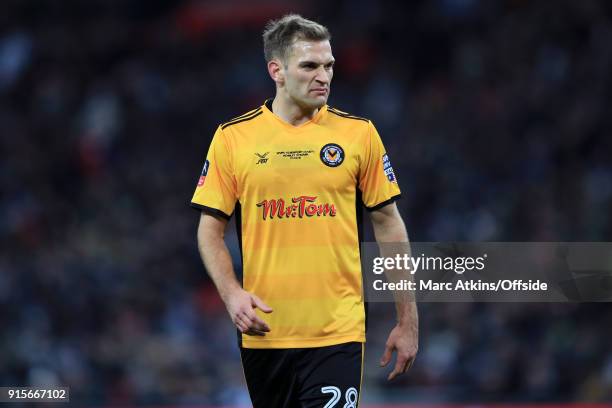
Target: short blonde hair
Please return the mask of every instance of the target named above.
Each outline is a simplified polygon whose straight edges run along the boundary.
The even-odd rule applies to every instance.
[[[267,23],[263,33],[264,53],[267,62],[275,58],[279,58],[284,62],[293,43],[298,40],[321,41],[330,40],[331,36],[327,28],[320,24],[304,18],[297,14],[288,14],[277,20],[272,20]]]

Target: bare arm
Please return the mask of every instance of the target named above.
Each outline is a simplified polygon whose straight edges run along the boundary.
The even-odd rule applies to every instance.
[[[232,321],[242,333],[262,336],[270,330],[267,324],[257,316],[254,309],[258,308],[266,313],[273,312],[271,308],[255,295],[244,290],[239,283],[235,274],[230,254],[224,240],[224,236],[227,220],[217,217],[202,213],[197,234],[199,251],[207,272],[213,281],[221,298],[225,304]]]
[[[405,292],[394,293],[397,316],[397,324],[389,335],[381,362],[381,366],[386,366],[391,359],[393,350],[397,350],[397,358],[395,368],[389,375],[388,380],[392,379],[408,370],[414,361],[418,348],[418,316],[416,304],[413,297]],[[371,217],[376,240],[380,246],[381,256],[386,257],[394,257],[397,253],[410,255],[410,249],[408,237],[405,226],[395,203],[392,203],[372,212]],[[396,282],[402,279],[411,279],[411,275],[406,271],[389,271],[386,278]]]

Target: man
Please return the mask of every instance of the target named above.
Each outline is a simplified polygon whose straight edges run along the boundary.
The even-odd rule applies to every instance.
[[[264,50],[269,74],[276,85],[276,96],[262,106],[219,126],[214,136],[192,202],[193,206],[202,210],[198,232],[199,249],[205,266],[239,331],[241,354],[247,385],[255,408],[297,407],[358,407],[361,382],[365,333],[365,315],[359,249],[358,203],[369,209],[377,242],[408,242],[406,230],[394,202],[400,194],[393,171],[377,131],[370,121],[327,106],[334,63],[328,29],[297,15],[289,15],[268,24],[264,33]],[[406,371],[414,359],[417,349],[417,314],[414,302],[397,301],[398,323],[390,333],[381,362],[382,367],[391,360],[393,350],[397,352],[397,360],[389,380]],[[235,213],[240,240],[243,266],[243,284],[236,279],[230,255],[223,239],[226,222]]]

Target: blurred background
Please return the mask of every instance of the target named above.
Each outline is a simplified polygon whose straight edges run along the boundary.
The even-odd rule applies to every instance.
[[[329,105],[373,120],[385,142],[405,198],[398,202],[412,241],[612,241],[612,2],[591,0],[528,1],[524,0],[326,1],[1,0],[0,13],[0,385],[56,384],[70,387],[73,406],[143,406],[149,404],[249,405],[233,328],[198,258],[195,235],[199,214],[188,206],[216,125],[259,105],[275,93],[263,59],[261,32],[266,21],[295,11],[329,26],[337,64]],[[363,399],[371,403],[443,402],[459,403],[612,401],[612,306],[608,304],[473,304],[421,304],[420,355],[409,374],[389,384],[377,363],[394,320],[393,305],[377,305],[370,319]],[[234,255],[239,258],[235,234],[227,237]]]

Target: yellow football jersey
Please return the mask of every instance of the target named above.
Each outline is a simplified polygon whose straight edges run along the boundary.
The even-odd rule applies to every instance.
[[[354,341],[365,342],[365,313],[362,295],[358,216],[362,203],[369,210],[377,209],[399,198],[400,192],[391,164],[376,129],[369,120],[347,114],[326,105],[309,121],[299,126],[291,126],[272,112],[270,100],[263,105],[220,126],[214,136],[192,202],[194,207],[228,218],[235,212],[240,238],[243,266],[243,288],[257,295],[274,310],[270,315],[256,311],[272,330],[263,337],[242,335],[242,346],[246,348],[296,348],[325,346]]]

